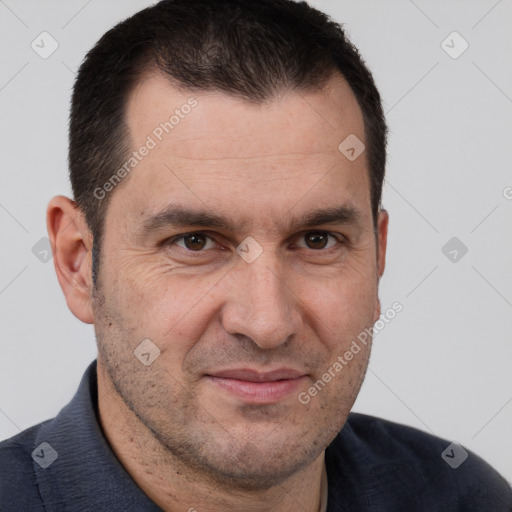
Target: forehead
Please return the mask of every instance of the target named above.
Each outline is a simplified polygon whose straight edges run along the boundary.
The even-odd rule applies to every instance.
[[[122,201],[126,215],[148,216],[164,208],[174,201],[181,204],[188,202],[218,211],[237,210],[240,216],[250,217],[263,209],[276,219],[296,203],[305,208],[321,199],[328,201],[328,196],[338,200],[327,206],[360,203],[360,209],[370,211],[366,153],[351,162],[337,148],[351,133],[364,142],[364,126],[361,112],[354,94],[341,75],[335,75],[323,90],[286,92],[261,105],[220,92],[194,92],[176,89],[162,74],[154,73],[146,76],[134,89],[128,98],[126,114],[132,149],[138,153],[137,162],[122,185],[115,192],[112,202]]]
[[[354,133],[364,139],[364,128],[361,111],[354,95],[345,79],[336,72],[324,89],[305,92],[301,91],[284,92],[266,102],[259,104],[218,91],[200,91],[180,90],[172,86],[168,79],[159,73],[153,72],[145,76],[132,91],[127,102],[126,120],[135,147],[175,114],[171,124],[175,123],[170,133],[164,132],[162,144],[173,150],[176,156],[190,156],[192,148],[194,156],[205,158],[210,157],[255,157],[273,154],[292,154],[300,147],[306,153],[335,150],[345,134]],[[193,97],[198,103],[198,108],[188,109],[187,104]],[[232,140],[243,141],[243,145],[225,144]],[[201,144],[197,145],[194,139],[202,137]]]

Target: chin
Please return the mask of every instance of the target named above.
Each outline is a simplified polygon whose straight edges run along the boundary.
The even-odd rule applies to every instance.
[[[323,451],[330,440],[324,438],[325,434],[313,436],[313,432],[290,432],[285,439],[282,435],[273,437],[267,428],[264,432],[258,432],[258,429],[251,429],[242,437],[231,432],[213,442],[211,438],[202,442],[182,443],[176,451],[176,445],[168,447],[182,462],[196,473],[201,473],[215,485],[229,489],[237,488],[242,491],[256,491],[267,490],[282,484],[289,478],[312,464]]]
[[[219,483],[231,489],[235,488],[246,491],[258,491],[267,490],[282,484],[292,476],[312,463],[318,455],[310,456],[305,460],[292,460],[288,457],[277,460],[256,449],[251,449],[252,454],[248,455],[246,450],[240,451],[235,459],[209,460],[208,474]]]

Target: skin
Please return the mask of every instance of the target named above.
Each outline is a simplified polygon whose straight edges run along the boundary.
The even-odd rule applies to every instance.
[[[93,286],[91,275],[92,234],[74,202],[60,195],[52,199],[48,207],[47,221],[57,275],[71,312],[82,321],[95,325],[98,348],[98,387],[100,422],[111,447],[137,484],[162,510],[233,511],[318,511],[325,448],[342,428],[363,381],[370,353],[370,343],[306,405],[299,402],[297,393],[307,391],[381,314],[377,287],[385,266],[388,214],[381,210],[376,227],[372,221],[366,153],[351,163],[337,148],[350,133],[365,141],[361,111],[349,86],[340,75],[334,75],[324,89],[307,92],[287,92],[260,106],[219,92],[192,92],[175,90],[163,76],[149,73],[130,95],[126,112],[133,150],[140,147],[155,128],[193,95],[198,104],[134,169],[114,191],[107,212],[97,290]],[[295,391],[274,403],[253,404],[234,396],[206,376],[217,370],[243,367],[266,371],[287,366],[305,374]],[[150,233],[143,231],[144,220],[164,208],[176,204],[219,214],[241,223],[236,231],[198,226],[179,227],[167,226]],[[360,214],[353,223],[287,227],[287,221],[320,207],[349,205]],[[134,356],[134,349],[147,337],[161,350],[158,358],[147,367]],[[264,251],[250,264],[237,254],[236,247],[250,235]],[[191,231],[205,234],[194,242],[161,242]],[[311,242],[307,235],[320,231],[334,235]]]

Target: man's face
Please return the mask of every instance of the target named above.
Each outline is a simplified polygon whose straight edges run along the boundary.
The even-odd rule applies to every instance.
[[[371,326],[379,315],[377,245],[372,221],[366,153],[350,162],[337,147],[351,133],[364,140],[363,118],[353,94],[341,76],[331,80],[329,89],[301,94],[293,92],[260,107],[222,93],[177,92],[163,77],[150,76],[132,92],[126,109],[134,150],[146,144],[150,135],[157,143],[113,192],[106,220],[97,293],[92,307],[99,348],[99,372],[104,368],[125,403],[171,454],[189,465],[222,479],[231,478],[256,486],[274,485],[319,456],[345,422],[362,383],[370,352],[369,343],[306,404],[299,400],[333,365],[363,330]],[[171,224],[171,215],[157,215],[177,207],[225,219],[227,225]],[[153,131],[192,97],[198,102],[192,109],[159,141]],[[147,367],[133,353],[145,338],[157,347],[161,354]],[[335,222],[306,225],[303,220],[318,210],[339,209],[343,215]],[[379,219],[381,244],[385,238],[385,217]],[[194,231],[196,236],[175,238]]]

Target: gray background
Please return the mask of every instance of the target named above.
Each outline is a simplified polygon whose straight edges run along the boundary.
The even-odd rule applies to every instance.
[[[399,300],[405,309],[377,335],[367,377],[354,409],[407,424],[460,443],[484,457],[512,483],[512,343],[512,268],[509,263],[512,246],[512,176],[511,168],[512,122],[512,4],[511,0],[447,1],[311,1],[342,23],[371,68],[384,100],[390,129],[388,172],[383,201],[391,216],[387,268],[380,285],[383,311]],[[69,312],[55,275],[52,259],[44,262],[45,210],[49,199],[58,193],[71,194],[67,178],[67,119],[73,76],[86,51],[114,24],[150,3],[145,1],[68,0],[64,1],[0,0],[0,141],[0,229],[2,233],[0,279],[1,346],[0,371],[0,440],[54,415],[73,397],[83,372],[96,353],[93,327],[81,323]],[[44,30],[58,42],[58,49],[44,60],[30,46]],[[451,33],[456,30],[470,47],[456,59],[464,41]],[[452,237],[458,237],[457,245],[441,250]],[[461,242],[469,249],[463,256]]]

